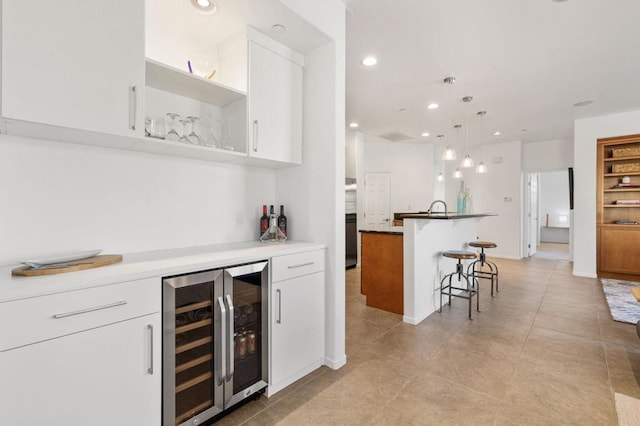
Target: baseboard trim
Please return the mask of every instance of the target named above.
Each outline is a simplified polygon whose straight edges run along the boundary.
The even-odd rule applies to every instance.
[[[573,276],[580,277],[593,278],[597,278],[597,274],[577,271],[574,270],[572,273]]]
[[[324,359],[324,365],[334,370],[339,370],[342,366],[346,365],[347,359],[346,354],[343,354],[340,358],[336,360],[326,357]]]

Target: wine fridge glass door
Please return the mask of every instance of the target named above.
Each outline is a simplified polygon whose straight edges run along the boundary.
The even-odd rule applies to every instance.
[[[224,409],[224,375],[217,359],[221,359],[221,336],[219,324],[223,315],[217,301],[222,299],[223,278],[222,271],[217,270],[163,279],[163,425],[172,425],[191,424],[194,418],[201,422],[212,417]]]
[[[232,350],[229,359],[229,365],[227,372],[231,374],[232,379],[225,384],[225,406],[229,407],[267,386],[268,360],[267,314],[268,302],[268,276],[267,261],[225,269],[224,275],[225,295],[229,308],[232,312],[232,322],[229,326],[229,346]]]

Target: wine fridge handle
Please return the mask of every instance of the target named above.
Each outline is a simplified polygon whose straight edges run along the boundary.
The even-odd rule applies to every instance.
[[[278,316],[276,322],[277,324],[281,324],[282,323],[281,316],[282,298],[281,294],[281,289],[276,289],[276,291],[278,298]]]
[[[232,340],[234,337],[234,325],[233,321],[234,315],[234,308],[233,304],[232,299],[228,293],[226,296],[228,308],[228,314],[229,318],[228,323],[228,337],[229,353],[227,359],[228,363],[227,372],[228,372],[227,381],[231,380],[234,374],[234,362],[233,355],[230,353],[233,349],[233,345]]]
[[[153,326],[152,324],[148,324],[147,327],[149,334],[149,343],[150,347],[149,354],[150,359],[149,360],[149,366],[147,370],[147,371],[149,375],[153,375],[154,373],[154,348],[153,341],[154,341],[153,337],[154,333]]]
[[[258,138],[259,124],[258,120],[254,120],[253,125],[254,129],[253,136],[253,151],[256,152],[257,152],[258,148]]]
[[[220,307],[221,313],[221,330],[222,334],[221,343],[222,346],[221,351],[221,366],[220,385],[223,385],[226,375],[226,359],[227,355],[226,342],[224,335],[226,327],[226,309],[221,295],[218,299],[218,303]]]

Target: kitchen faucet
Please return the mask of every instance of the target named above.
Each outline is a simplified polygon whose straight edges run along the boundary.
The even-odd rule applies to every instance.
[[[432,211],[431,211],[435,204],[440,203],[444,206],[444,214],[447,215],[447,207],[446,203],[442,200],[436,200],[432,202],[428,210],[427,209],[427,214],[432,214]]]

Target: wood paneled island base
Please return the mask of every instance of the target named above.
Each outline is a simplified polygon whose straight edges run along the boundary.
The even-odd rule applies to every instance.
[[[403,308],[403,236],[401,232],[370,231],[361,231],[361,293],[366,296],[366,305],[372,307],[402,315],[404,313]]]

